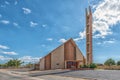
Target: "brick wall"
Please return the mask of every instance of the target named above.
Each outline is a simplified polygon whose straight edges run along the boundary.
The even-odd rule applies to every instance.
[[[64,45],[61,46],[54,50],[51,54],[51,69],[57,69],[64,68]]]

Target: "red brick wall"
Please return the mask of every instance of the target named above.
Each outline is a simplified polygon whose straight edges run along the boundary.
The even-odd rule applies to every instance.
[[[64,56],[65,54],[65,60],[75,60],[75,49],[72,43],[70,41],[66,43],[65,43],[64,47],[65,45],[64,52],[65,50]]]
[[[50,54],[46,56],[45,59],[45,70],[47,70],[51,69],[51,54]]]
[[[90,6],[88,11],[86,8],[86,36],[87,34],[86,39],[86,53],[87,57],[86,55],[87,59],[87,64],[91,64],[92,62],[92,14]]]

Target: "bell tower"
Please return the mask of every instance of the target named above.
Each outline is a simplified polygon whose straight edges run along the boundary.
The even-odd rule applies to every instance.
[[[86,7],[86,57],[87,61],[86,59],[87,65],[88,65],[92,63],[93,61],[92,48],[92,16],[91,7],[89,6],[88,10]]]

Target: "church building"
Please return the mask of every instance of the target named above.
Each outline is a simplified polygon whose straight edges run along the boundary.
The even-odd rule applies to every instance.
[[[67,41],[52,51],[42,58],[40,59],[39,66],[40,64],[39,68],[40,70],[44,70],[59,69],[66,69],[75,68],[79,68],[80,66],[81,65],[88,64],[88,65],[92,63],[92,13],[90,7],[88,8],[90,9],[86,9],[86,59],[76,44],[73,40],[72,38]]]

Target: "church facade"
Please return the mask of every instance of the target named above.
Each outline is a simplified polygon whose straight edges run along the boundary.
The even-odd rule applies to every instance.
[[[42,70],[58,69],[67,69],[74,68],[78,68],[81,66],[79,65],[83,65],[87,64],[88,65],[92,63],[92,13],[90,7],[88,8],[90,9],[86,9],[86,59],[76,44],[73,40],[72,38],[67,41],[52,51],[44,57],[40,59],[39,66],[40,64],[39,69]]]
[[[70,39],[64,43],[54,50],[47,55],[45,57],[41,58],[40,63],[40,70],[44,70],[57,69],[64,69],[75,68],[79,68],[79,66],[85,64],[85,58],[82,53],[79,49],[78,47],[73,40],[74,39]]]

